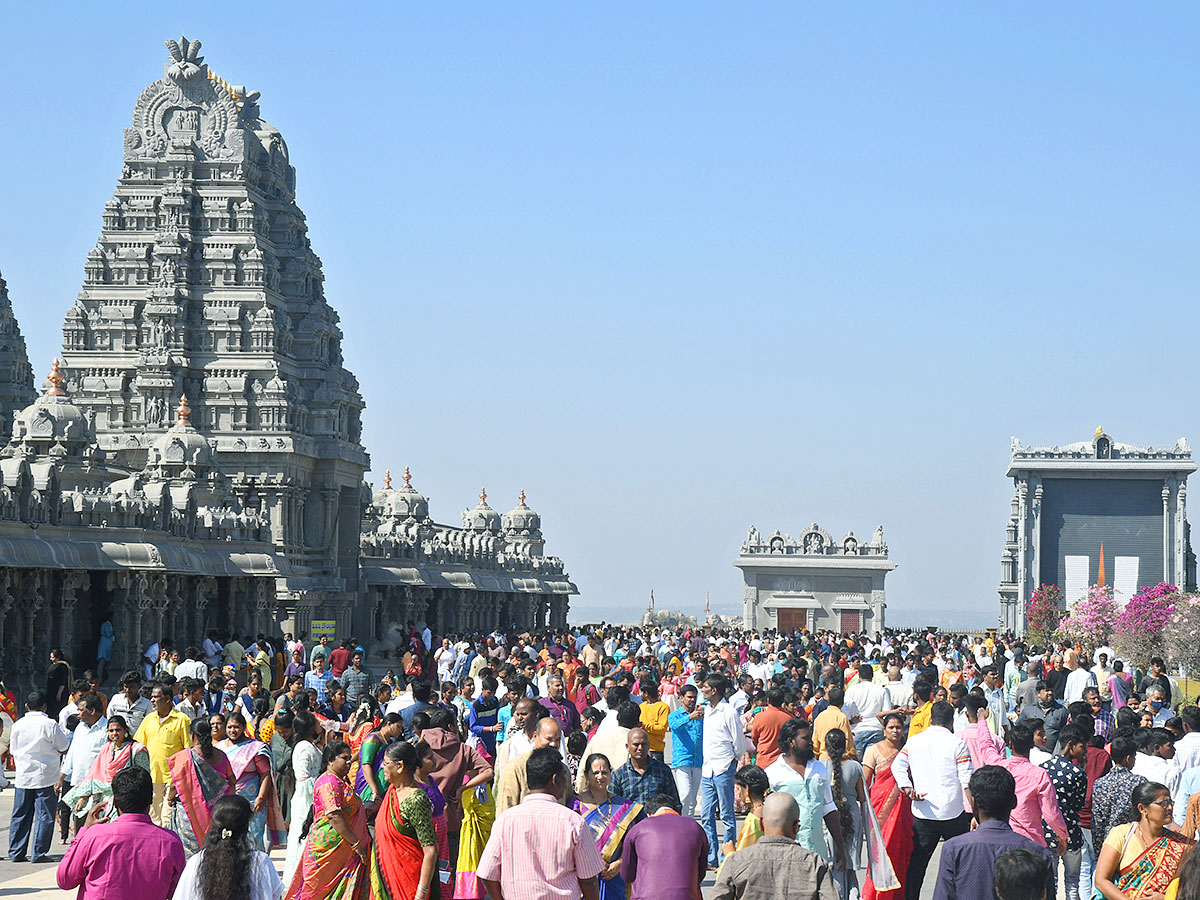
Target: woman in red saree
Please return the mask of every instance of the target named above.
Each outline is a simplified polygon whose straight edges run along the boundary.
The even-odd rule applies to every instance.
[[[384,754],[383,771],[389,786],[376,821],[376,841],[371,860],[371,900],[408,900],[418,896],[424,900],[439,900],[438,852],[429,798],[416,782],[419,760],[416,748],[407,741],[395,741]]]
[[[171,780],[167,790],[167,801],[171,808],[171,828],[179,834],[189,856],[202,848],[211,823],[211,811],[217,800],[224,796],[235,793],[236,783],[232,769],[224,753],[213,745],[210,719],[198,718],[191,723],[192,746],[171,756],[168,761]]]
[[[366,900],[369,891],[367,865],[371,843],[363,805],[347,780],[352,760],[351,748],[341,740],[327,744],[322,754],[323,773],[316,781],[309,829],[299,865],[285,894],[287,900]]]
[[[869,867],[863,890],[863,900],[903,900],[905,894],[904,881],[913,847],[913,821],[910,799],[897,787],[892,770],[892,765],[904,742],[905,732],[904,719],[897,714],[890,714],[884,720],[884,739],[867,749],[862,763],[865,777],[870,783],[870,802],[880,826],[884,848],[899,887],[888,890],[877,890]]]

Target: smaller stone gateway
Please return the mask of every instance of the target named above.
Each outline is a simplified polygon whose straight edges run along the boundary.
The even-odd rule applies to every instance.
[[[783,631],[828,629],[844,633],[875,632],[885,628],[885,603],[884,578],[897,565],[889,559],[881,524],[869,542],[863,542],[851,531],[835,542],[831,534],[813,522],[797,539],[778,531],[765,537],[752,525],[734,565],[742,571],[744,582],[744,621],[748,627],[760,629],[777,628]]]

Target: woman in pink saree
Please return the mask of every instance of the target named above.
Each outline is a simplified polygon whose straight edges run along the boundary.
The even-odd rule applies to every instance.
[[[236,793],[251,802],[252,816],[249,827],[250,841],[255,848],[268,852],[275,847],[286,845],[286,828],[274,782],[272,756],[269,748],[265,743],[249,738],[246,733],[246,720],[240,712],[233,712],[226,720],[227,741],[220,745],[228,759],[236,780]]]
[[[225,753],[213,746],[210,721],[205,718],[198,718],[192,722],[192,746],[171,756],[168,761],[171,779],[167,792],[167,800],[171,808],[171,828],[180,835],[186,852],[191,855],[202,849],[211,821],[211,811],[217,800],[235,792],[236,782]]]
[[[285,894],[285,900],[366,900],[370,891],[368,862],[371,843],[364,806],[348,780],[353,758],[351,746],[343,741],[333,741],[324,748],[322,755],[322,773],[315,783],[310,825],[299,865]]]

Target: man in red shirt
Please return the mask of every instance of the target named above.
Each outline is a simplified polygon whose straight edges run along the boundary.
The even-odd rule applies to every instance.
[[[783,724],[794,717],[784,709],[785,695],[781,687],[774,686],[767,690],[768,706],[753,718],[750,734],[756,748],[757,754],[755,758],[756,765],[765,768],[775,762],[781,752],[778,746],[778,735]]]
[[[329,655],[328,662],[334,678],[340,679],[344,671],[349,667],[352,655],[351,651],[354,642],[350,640],[343,640],[339,647],[332,651]]]

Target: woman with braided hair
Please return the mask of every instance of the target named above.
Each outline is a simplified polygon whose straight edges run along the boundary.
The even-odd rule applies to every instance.
[[[283,885],[267,853],[251,847],[248,834],[252,813],[251,803],[240,795],[221,797],[213,807],[211,824],[205,840],[205,847],[187,863],[174,894],[174,900],[279,900],[283,891]]]
[[[856,870],[861,855],[862,841],[862,805],[867,802],[862,765],[856,760],[846,758],[847,742],[845,733],[838,729],[833,729],[825,735],[824,756],[828,761],[830,773],[830,784],[834,801],[837,806],[849,862],[841,878],[835,878],[844,897],[857,895],[858,889]]]

